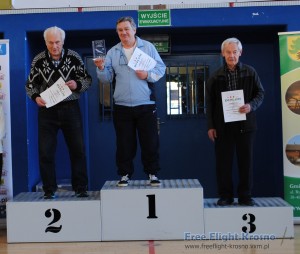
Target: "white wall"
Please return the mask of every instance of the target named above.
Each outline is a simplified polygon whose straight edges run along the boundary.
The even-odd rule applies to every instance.
[[[153,5],[166,4],[164,5],[173,4],[191,4],[212,3],[225,3],[234,2],[234,3],[241,2],[253,2],[249,0],[150,0],[146,1],[138,0],[83,0],[35,0],[34,1],[30,0],[12,0],[12,5],[14,9],[38,8],[57,8],[64,7],[62,8],[71,7],[86,7],[109,6],[117,6],[140,5]],[[255,0],[258,1],[264,1],[262,0]]]

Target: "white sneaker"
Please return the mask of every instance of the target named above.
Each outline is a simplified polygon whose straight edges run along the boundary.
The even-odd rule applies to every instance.
[[[126,175],[121,177],[121,179],[117,184],[118,187],[124,187],[128,186],[129,182],[130,178],[129,180],[128,174]]]
[[[155,187],[156,186],[160,186],[161,183],[158,178],[154,175],[149,174],[149,177],[150,185]]]

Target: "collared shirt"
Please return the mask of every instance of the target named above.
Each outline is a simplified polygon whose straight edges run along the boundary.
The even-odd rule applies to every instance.
[[[238,84],[238,66],[236,66],[236,67],[233,71],[228,68],[229,67],[225,66],[225,71],[227,78],[227,86],[228,90],[237,90]]]
[[[64,55],[64,49],[62,49],[61,57],[57,60],[53,59],[51,56],[49,52],[48,51],[49,57],[51,60],[54,66],[57,68],[61,61]]]

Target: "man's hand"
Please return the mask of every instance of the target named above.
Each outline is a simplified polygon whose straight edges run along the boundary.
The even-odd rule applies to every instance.
[[[75,90],[77,87],[77,83],[73,80],[69,80],[71,81],[68,81],[64,84],[67,85],[70,89],[71,90]]]
[[[104,68],[104,66],[105,58],[100,57],[98,58],[92,59],[94,60],[94,64],[96,65],[98,69],[103,70]]]
[[[250,112],[251,111],[251,107],[250,104],[246,104],[244,105],[239,108],[239,112],[242,113],[246,113],[246,114]]]
[[[208,132],[208,136],[210,140],[214,142],[215,140],[216,137],[217,139],[217,134],[216,129],[209,129]]]
[[[141,70],[137,70],[135,71],[138,78],[144,80],[146,80],[148,76],[148,72],[146,71]]]
[[[37,97],[35,100],[38,106],[41,107],[45,107],[46,106],[46,102],[40,97]]]

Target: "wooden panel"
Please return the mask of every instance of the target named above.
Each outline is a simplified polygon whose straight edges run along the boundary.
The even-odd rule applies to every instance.
[[[29,243],[7,244],[6,237],[6,229],[0,229],[0,254],[44,254],[48,253],[65,254],[80,254],[84,253],[93,254],[105,253],[124,254],[145,254],[149,253],[166,254],[241,254],[293,254],[299,254],[300,246],[300,224],[295,226],[295,239],[281,239],[270,241],[253,241],[247,240],[225,241],[210,241],[210,240],[194,242],[188,241],[134,241],[106,242],[62,243]],[[191,249],[193,244],[200,247],[197,249]]]

